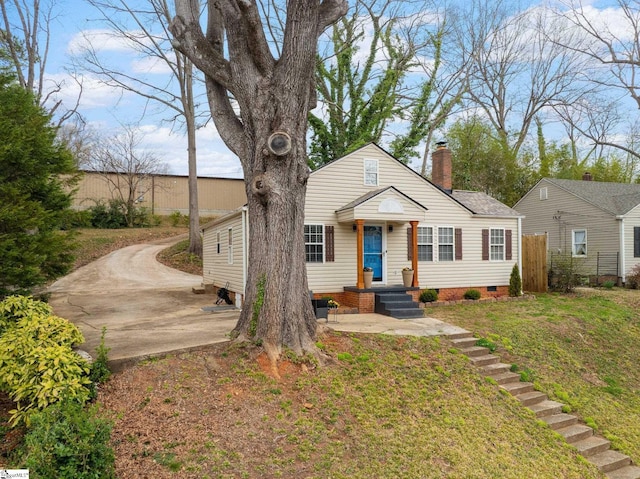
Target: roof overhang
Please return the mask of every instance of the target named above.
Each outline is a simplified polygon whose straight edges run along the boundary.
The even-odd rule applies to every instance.
[[[392,186],[386,188],[370,192],[349,203],[336,211],[337,218],[339,223],[348,223],[360,219],[372,221],[381,221],[403,223],[410,221],[420,221],[426,218],[426,213],[428,209]]]

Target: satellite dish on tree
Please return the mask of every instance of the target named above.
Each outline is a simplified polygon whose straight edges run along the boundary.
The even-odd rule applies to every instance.
[[[280,156],[285,155],[290,152],[292,144],[290,136],[286,133],[281,131],[276,131],[269,137],[267,145],[270,152],[275,155]]]

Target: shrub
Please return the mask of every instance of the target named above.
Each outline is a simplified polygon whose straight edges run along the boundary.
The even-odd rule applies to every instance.
[[[72,350],[72,346],[84,341],[81,332],[68,321],[53,315],[48,305],[23,297],[8,299],[0,303],[0,309],[4,315],[6,328],[0,337],[0,390],[6,392],[17,405],[17,409],[11,411],[10,423],[14,425],[22,423],[28,424],[32,413],[62,399],[73,399],[82,404],[88,400],[90,380],[88,376],[90,370],[88,363]]]
[[[95,408],[85,409],[75,401],[62,401],[33,415],[29,429],[25,437],[26,455],[26,466],[35,477],[47,478],[74,479],[115,478],[114,461],[114,453],[109,444],[112,425],[107,420],[97,417]]]
[[[100,343],[97,349],[97,355],[95,360],[90,366],[90,372],[89,377],[91,381],[91,392],[90,396],[93,400],[97,395],[97,386],[107,381],[111,375],[111,372],[108,366],[108,353],[110,349],[105,346],[106,327],[103,326]]]
[[[583,283],[584,269],[584,259],[578,258],[573,258],[571,254],[561,255],[559,254],[550,256],[549,277],[549,285],[552,290],[568,293],[573,291],[575,288]]]
[[[470,289],[466,291],[465,290],[464,296],[463,294],[464,299],[476,300],[480,299],[481,295],[480,291],[479,291],[475,289]]]
[[[426,289],[421,292],[421,293],[419,298],[421,302],[426,303],[433,302],[437,301],[438,297],[438,294],[436,290],[432,289]]]
[[[515,264],[514,265],[511,272],[509,286],[509,296],[514,297],[519,297],[522,293],[522,282],[518,266],[519,265]]]
[[[118,200],[109,200],[108,205],[101,201],[98,201],[95,206],[88,209],[91,211],[91,225],[96,228],[107,229],[115,229],[124,228],[127,226],[126,209],[124,203]]]
[[[188,215],[183,215],[181,212],[177,211],[173,211],[169,216],[171,223],[172,227],[184,226],[188,226],[189,222],[189,218]]]
[[[606,289],[611,289],[615,286],[615,282],[611,280],[608,280],[603,283],[603,287]]]
[[[626,276],[625,287],[632,289],[640,289],[640,263],[634,266],[627,272]]]

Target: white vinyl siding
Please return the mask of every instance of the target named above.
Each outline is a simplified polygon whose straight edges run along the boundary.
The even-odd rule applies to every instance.
[[[443,262],[454,261],[454,227],[438,227],[438,261]]]
[[[490,241],[489,245],[490,249],[490,261],[505,261],[505,233],[504,229],[498,229],[492,228],[489,235]]]
[[[418,227],[417,231],[418,261],[433,261],[433,227]]]
[[[374,159],[364,159],[364,184],[368,186],[378,186],[379,182],[378,164],[378,160]]]
[[[323,225],[319,224],[308,224],[304,226],[305,246],[305,258],[307,263],[322,263],[324,260],[324,242]]]
[[[238,212],[217,222],[209,228],[205,229],[203,239],[203,284],[220,287],[225,287],[228,281],[230,291],[243,293],[243,261],[242,214]],[[230,229],[233,237],[233,263],[229,264],[228,233]],[[218,245],[220,245],[220,253],[218,253]]]
[[[584,228],[580,230],[572,230],[572,256],[587,256],[587,232]]]

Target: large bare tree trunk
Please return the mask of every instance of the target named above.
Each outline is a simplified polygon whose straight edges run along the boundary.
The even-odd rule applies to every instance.
[[[206,36],[200,27],[199,6],[197,0],[176,0],[176,16],[170,27],[175,38],[174,47],[186,55],[205,74],[208,97],[214,122],[225,144],[239,157],[243,167],[248,201],[249,236],[248,275],[245,293],[245,306],[234,331],[238,338],[260,341],[274,364],[285,346],[298,354],[307,352],[320,356],[315,346],[316,323],[308,293],[304,247],[304,203],[309,172],[306,155],[307,114],[316,105],[314,78],[318,38],[325,28],[347,12],[346,0],[287,0],[286,5],[286,21],[281,38],[267,40],[262,17],[255,0],[219,0],[209,2]],[[268,139],[278,131],[290,136],[290,150],[273,152]],[[273,51],[281,53],[278,59],[273,58]]]

